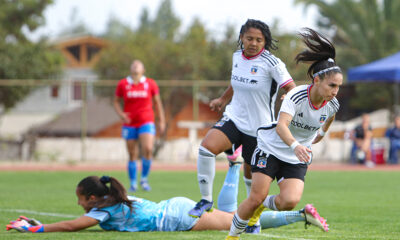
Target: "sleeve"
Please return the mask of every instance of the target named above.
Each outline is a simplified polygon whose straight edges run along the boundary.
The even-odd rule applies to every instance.
[[[122,80],[118,82],[115,92],[115,96],[122,98],[123,98],[124,95],[123,90],[124,90],[123,87]]]
[[[285,64],[280,60],[278,58],[278,64],[272,67],[270,71],[272,78],[276,80],[279,86],[279,88],[281,88],[285,86],[291,82],[293,82],[293,80],[287,69]]]
[[[292,117],[295,116],[296,110],[296,105],[291,99],[292,96],[294,91],[290,91],[284,99],[281,106],[279,113],[282,112],[284,112],[290,114]]]
[[[101,223],[106,221],[110,218],[110,214],[106,211],[95,208],[89,212],[84,215],[95,219],[99,221],[99,223]]]
[[[154,81],[156,80],[151,79],[150,81],[151,91],[151,95],[154,96],[158,94],[159,94],[159,88],[156,82]]]

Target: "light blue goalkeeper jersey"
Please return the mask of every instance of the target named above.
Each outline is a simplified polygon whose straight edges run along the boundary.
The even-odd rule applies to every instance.
[[[88,213],[84,215],[98,220],[101,228],[105,230],[136,232],[141,231],[183,231],[190,230],[195,225],[198,220],[189,216],[187,212],[195,206],[195,202],[185,197],[177,197],[157,203],[143,199],[129,196],[129,199],[134,201],[132,211],[124,204],[117,204],[112,206],[101,208],[94,208]]]

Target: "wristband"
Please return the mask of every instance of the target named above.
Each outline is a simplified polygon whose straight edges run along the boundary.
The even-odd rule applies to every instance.
[[[324,136],[326,132],[322,130],[322,127],[319,131],[319,135],[322,136]]]
[[[294,151],[297,146],[300,145],[298,141],[294,141],[290,146],[290,148]]]

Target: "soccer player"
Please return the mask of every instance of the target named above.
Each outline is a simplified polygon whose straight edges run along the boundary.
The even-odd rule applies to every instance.
[[[237,212],[234,216],[228,237],[225,239],[238,239],[247,225],[252,226],[265,207],[275,211],[292,210],[300,200],[304,189],[304,179],[308,166],[312,160],[311,144],[318,143],[323,137],[334,119],[339,107],[338,101],[335,97],[343,80],[341,69],[335,64],[335,49],[330,41],[313,30],[308,28],[301,35],[308,49],[298,54],[296,58],[297,63],[302,62],[312,63],[307,72],[312,80],[312,84],[299,86],[290,91],[284,98],[279,114],[277,123],[261,126],[258,131],[258,144],[251,161],[253,179],[250,196],[240,204]],[[270,184],[276,178],[281,193],[275,195],[268,195]]]
[[[145,231],[171,231],[228,230],[232,220],[233,214],[217,210],[210,213],[203,214],[201,218],[193,218],[187,215],[187,211],[195,205],[195,202],[185,197],[176,197],[157,203],[143,199],[126,195],[125,187],[116,179],[112,177],[104,176],[100,178],[96,176],[89,176],[80,181],[75,192],[78,199],[78,204],[85,210],[86,214],[74,220],[64,221],[48,224],[43,224],[36,220],[22,216],[15,221],[11,221],[6,227],[7,230],[15,229],[21,232],[30,232],[34,233],[51,232],[69,232],[82,230],[98,224],[102,229],[107,230],[132,232]],[[315,217],[316,211],[311,205],[306,205],[306,207],[299,211],[285,212],[268,212],[260,217],[264,228],[276,227],[300,221],[305,221],[306,223],[321,227],[319,220]],[[239,179],[238,175],[234,176],[237,171],[228,171],[228,178],[225,180],[232,186]]]
[[[144,76],[145,69],[143,63],[138,60],[134,60],[130,66],[131,75],[119,81],[115,91],[114,106],[117,113],[123,121],[122,135],[126,142],[129,158],[128,167],[127,165],[130,182],[130,191],[135,192],[137,189],[137,169],[136,158],[138,157],[137,148],[139,140],[141,148],[142,171],[140,184],[144,191],[150,191],[151,188],[148,182],[148,176],[150,171],[152,158],[155,135],[156,131],[154,121],[153,103],[154,101],[158,117],[158,126],[161,133],[165,131],[165,118],[162,104],[159,93],[159,88],[153,79]],[[120,103],[123,100],[123,110]]]
[[[223,116],[207,133],[200,146],[197,164],[198,172],[198,181],[202,198],[188,214],[193,217],[200,217],[206,211],[211,211],[213,204],[212,190],[215,173],[215,155],[230,149],[234,150],[242,144],[242,155],[244,159],[244,182],[249,194],[251,183],[251,175],[250,166],[251,156],[257,144],[256,131],[259,126],[275,121],[274,107],[278,89],[282,88],[287,92],[296,86],[295,85],[283,62],[272,54],[269,51],[277,49],[267,24],[258,20],[249,19],[241,28],[238,43],[240,49],[233,53],[231,83],[222,96],[211,101],[210,106],[212,110],[221,111],[226,106]]]

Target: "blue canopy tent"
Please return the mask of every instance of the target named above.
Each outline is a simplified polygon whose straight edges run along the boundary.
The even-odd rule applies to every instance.
[[[399,94],[398,86],[400,82],[400,51],[398,53],[376,61],[367,64],[352,68],[348,69],[348,83],[376,82],[389,83],[394,83],[394,93],[395,113],[397,114],[400,112],[398,108]]]
[[[396,83],[400,83],[400,51],[398,53],[376,61],[360,66],[349,69],[348,74],[348,83],[357,82],[383,82]]]

